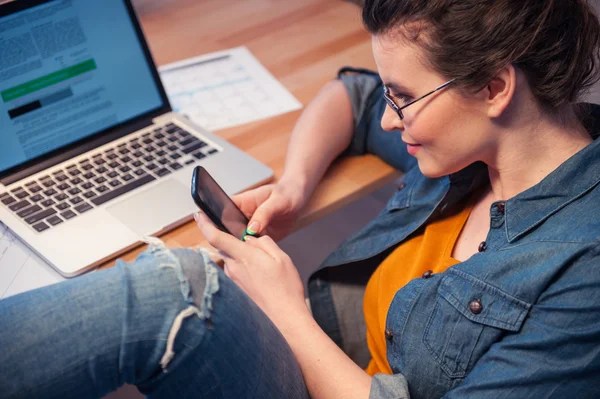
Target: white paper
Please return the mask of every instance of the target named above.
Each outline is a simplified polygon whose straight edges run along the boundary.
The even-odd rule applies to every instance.
[[[279,81],[275,79],[245,47],[238,47],[232,49],[208,54],[159,67],[162,81],[172,106],[175,111],[180,113],[199,125],[209,130],[216,130],[231,127],[300,109],[302,105]]]
[[[59,282],[66,279],[60,275],[15,236],[4,224],[0,222],[0,299],[23,292]]]

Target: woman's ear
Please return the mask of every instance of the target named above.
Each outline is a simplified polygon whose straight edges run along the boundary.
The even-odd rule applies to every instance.
[[[488,84],[484,90],[486,97],[487,113],[490,118],[498,118],[506,111],[514,96],[517,83],[517,70],[511,63],[505,67],[499,70]]]

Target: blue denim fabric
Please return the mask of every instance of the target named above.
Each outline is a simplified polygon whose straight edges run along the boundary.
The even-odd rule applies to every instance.
[[[137,385],[141,392],[153,398],[309,398],[300,369],[284,338],[261,310],[205,256],[191,250],[168,251],[165,247],[153,246],[132,264],[119,261],[115,268],[101,271],[0,301],[0,398],[98,398],[126,383]],[[168,345],[170,335],[173,346],[170,352]]]
[[[503,203],[495,202],[490,208],[490,227],[485,250],[440,274],[412,281],[396,293],[387,316],[387,357],[395,377],[375,376],[371,397],[401,397],[407,388],[411,398],[599,398],[600,392],[600,140],[596,140],[567,161],[538,184]],[[357,154],[375,153],[405,172],[404,186],[394,195],[379,216],[327,258],[309,282],[309,293],[316,320],[341,346],[338,318],[331,296],[329,273],[347,265],[370,267],[419,229],[468,197],[475,189],[488,182],[487,169],[483,164],[474,164],[457,174],[437,179],[426,178],[409,160],[399,134],[382,131],[378,122],[385,105],[381,96],[371,94],[381,89],[379,78],[362,74],[341,76],[353,102],[370,104],[353,106],[363,114],[356,122],[356,134],[349,150]],[[475,300],[481,304],[481,312],[473,304]],[[597,107],[591,109],[596,116],[599,111]],[[592,124],[597,126],[600,121],[597,117]]]

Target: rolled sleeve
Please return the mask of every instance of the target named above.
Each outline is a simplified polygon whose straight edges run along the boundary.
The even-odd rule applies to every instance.
[[[410,399],[407,380],[402,374],[389,375],[383,374],[377,374],[372,378],[372,382],[369,397],[371,399]]]
[[[405,173],[416,165],[416,159],[407,153],[406,146],[401,139],[400,131],[386,132],[381,127],[381,118],[385,110],[386,104],[381,94],[383,85],[381,79],[374,71],[345,67],[339,71],[338,78],[344,85],[352,105],[354,121],[354,133],[351,142],[344,155],[357,155],[372,154],[377,156],[390,165]]]

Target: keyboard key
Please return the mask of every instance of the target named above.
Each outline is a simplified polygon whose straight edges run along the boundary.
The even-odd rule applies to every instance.
[[[122,173],[124,173],[128,172],[132,169],[128,166],[124,166],[119,169]]]
[[[179,129],[180,131],[179,127],[171,123],[166,126],[166,132],[171,134],[177,132]]]
[[[176,151],[180,148],[178,146],[172,145],[167,148],[167,149],[172,152]]]
[[[43,189],[40,186],[36,184],[36,185],[29,187],[29,189],[33,194],[37,193]]]
[[[42,182],[42,185],[48,188],[56,184],[53,180],[47,180]]]
[[[26,218],[25,217],[25,222],[29,224],[33,224],[38,222],[50,216],[55,214],[56,212],[57,211],[52,208],[51,208],[44,210]]]
[[[145,144],[150,144],[154,141],[153,140],[149,138],[145,138],[145,139],[141,141]]]
[[[169,156],[174,160],[176,160],[182,157],[183,156],[178,153],[174,153]]]
[[[56,180],[59,180],[57,181],[62,182],[69,179],[69,177],[64,174],[62,174],[57,176],[56,175]]]
[[[68,219],[67,220],[72,218],[76,216],[77,216],[77,214],[70,210],[68,210],[64,212],[59,215],[66,219]]]
[[[49,227],[48,225],[42,222],[41,222],[37,224],[32,227],[38,232],[42,232],[48,229]]]
[[[152,176],[148,174],[140,178],[122,186],[112,191],[91,200],[97,206],[126,193],[144,185],[151,182],[156,179]]]
[[[41,204],[45,207],[49,207],[55,204],[55,200],[54,202],[52,199],[48,199],[41,202]]]
[[[112,187],[116,187],[122,184],[121,183],[121,182],[117,180],[114,180],[109,183]]]
[[[118,176],[118,173],[114,171],[110,172],[106,175],[110,178],[114,178]]]
[[[66,172],[72,176],[76,176],[82,173],[81,172],[81,171],[77,169],[71,169]]]
[[[66,183],[62,183],[58,185],[57,188],[63,191],[67,190],[72,187]]]
[[[73,188],[69,190],[68,191],[69,194],[74,195],[81,193],[81,190],[79,188],[75,187],[76,188]]]
[[[179,141],[179,140],[176,136],[172,136],[168,138],[168,141],[172,143],[175,142]]]
[[[140,176],[146,173],[145,172],[143,169],[138,169],[136,170],[135,170],[134,174],[138,176]]]
[[[161,157],[165,156],[167,153],[165,151],[161,150],[159,152],[158,150],[155,154],[156,156]]]
[[[91,183],[89,182],[85,182],[87,183],[84,183],[81,187],[86,190],[88,190],[94,187],[95,186]]]
[[[57,205],[56,208],[61,211],[66,209],[70,207],[70,204],[66,203],[61,203]]]
[[[184,138],[190,137],[191,135],[190,133],[184,130],[180,130],[182,131],[179,131],[179,135]]]
[[[162,141],[160,141],[155,144],[159,147],[163,147],[167,145],[167,143],[166,142],[161,140]]]
[[[158,162],[159,163],[162,165],[164,165],[168,163],[169,161],[167,159],[161,158],[163,159],[159,159]]]
[[[134,149],[136,149],[136,150],[141,148],[142,147],[139,143],[135,142],[137,143],[132,143],[131,147]]]
[[[25,191],[18,191],[14,194],[18,199],[22,199],[28,197],[29,195],[30,194]]]
[[[36,195],[35,195],[31,197],[30,196],[30,200],[34,202],[38,202],[43,199],[45,198],[42,195],[38,194]]]
[[[98,168],[97,167],[96,172],[97,174],[101,174],[105,173],[108,169],[103,166],[102,166]]]
[[[214,149],[212,149],[209,151],[208,152],[209,155],[213,154],[217,152],[218,152],[218,150],[213,148]]]
[[[184,154],[189,154],[197,150],[206,146],[206,143],[202,142],[204,141],[197,140],[199,141],[190,146],[185,148],[182,150]]]
[[[77,196],[78,197],[75,197],[70,200],[71,204],[75,205],[80,203],[84,200],[82,198]]]
[[[32,181],[25,184],[25,186],[29,188],[31,186],[37,184],[35,181]],[[0,194],[0,198],[2,197]]]
[[[118,152],[123,155],[128,154],[130,152],[127,148],[123,148],[118,151]]]
[[[91,164],[88,163],[81,166],[81,168],[85,171],[89,171],[95,167]]]
[[[151,155],[147,155],[149,156],[144,157],[144,160],[148,162],[150,162],[154,160],[155,158]]]
[[[150,136],[151,132],[146,132],[148,133],[144,133],[142,136],[142,137],[146,137]]]
[[[63,221],[60,217],[56,216],[53,216],[47,219],[48,224],[49,223],[53,226],[55,226],[63,222]]]
[[[98,158],[93,161],[95,164],[99,166],[107,162],[104,159],[100,158]]]
[[[126,156],[124,157],[123,157],[119,160],[123,163],[127,163],[133,160],[130,157]]]
[[[44,195],[46,195],[48,197],[55,195],[58,192],[54,189],[53,188],[49,189],[45,191],[44,190]]]
[[[3,204],[8,205],[12,204],[13,203],[17,200],[7,194],[1,200]]]
[[[66,194],[62,193],[58,195],[55,198],[56,201],[63,201],[69,198],[68,197]]]
[[[15,203],[9,206],[10,209],[15,212],[20,210],[31,205],[31,203],[26,200],[22,200],[22,201]]]
[[[162,168],[155,172],[159,177],[161,177],[167,175],[171,173],[168,169],[164,168]]]
[[[156,150],[155,147],[151,146],[147,146],[143,149],[145,149],[145,151],[150,152],[152,152]]]
[[[144,155],[141,151],[137,151],[132,154],[135,158],[140,158]]]
[[[112,162],[108,165],[111,168],[115,169],[121,166],[120,162],[114,161]]]
[[[186,161],[185,164],[186,165],[188,165],[194,163],[195,161],[194,159],[190,159]]]
[[[122,177],[122,179],[125,181],[129,181],[135,178],[130,174],[127,174]]]
[[[122,143],[117,146],[119,149],[126,147],[127,143]]]
[[[103,185],[98,187],[97,186],[96,190],[101,193],[105,192],[105,191],[109,190],[109,188]]]
[[[159,132],[155,134],[154,137],[158,139],[161,139],[165,137],[164,134],[163,134]]]
[[[18,212],[17,214],[19,217],[24,218],[34,214],[35,213],[41,211],[42,209],[40,206],[36,205],[35,205]]]
[[[180,145],[184,147],[185,147],[191,144],[196,144],[194,143],[200,142],[200,140],[194,137],[189,137],[185,139],[181,141],[180,140]]]
[[[183,166],[180,164],[176,162],[174,163],[173,163],[169,165],[173,170],[177,170],[182,168]]]
[[[139,161],[136,161],[132,163],[132,166],[137,167],[139,167],[143,165],[143,162]]]
[[[69,182],[73,185],[77,185],[83,182],[83,180],[81,178],[77,177],[73,179]]]
[[[88,199],[96,196],[97,195],[96,193],[92,191],[89,191],[85,193],[84,192],[83,196]]]
[[[89,172],[83,175],[85,179],[91,180],[92,179],[97,176],[91,172]]]
[[[98,177],[100,178],[95,179],[95,182],[99,184],[103,183],[107,181],[107,179],[103,177]]]
[[[146,169],[153,170],[157,168],[157,165],[153,163],[151,163],[145,166],[148,168]]]
[[[198,152],[192,155],[197,159],[201,159],[205,157],[205,156],[202,152]]]
[[[110,160],[113,160],[119,157],[118,156],[118,155],[114,153],[111,153],[105,156]]]

